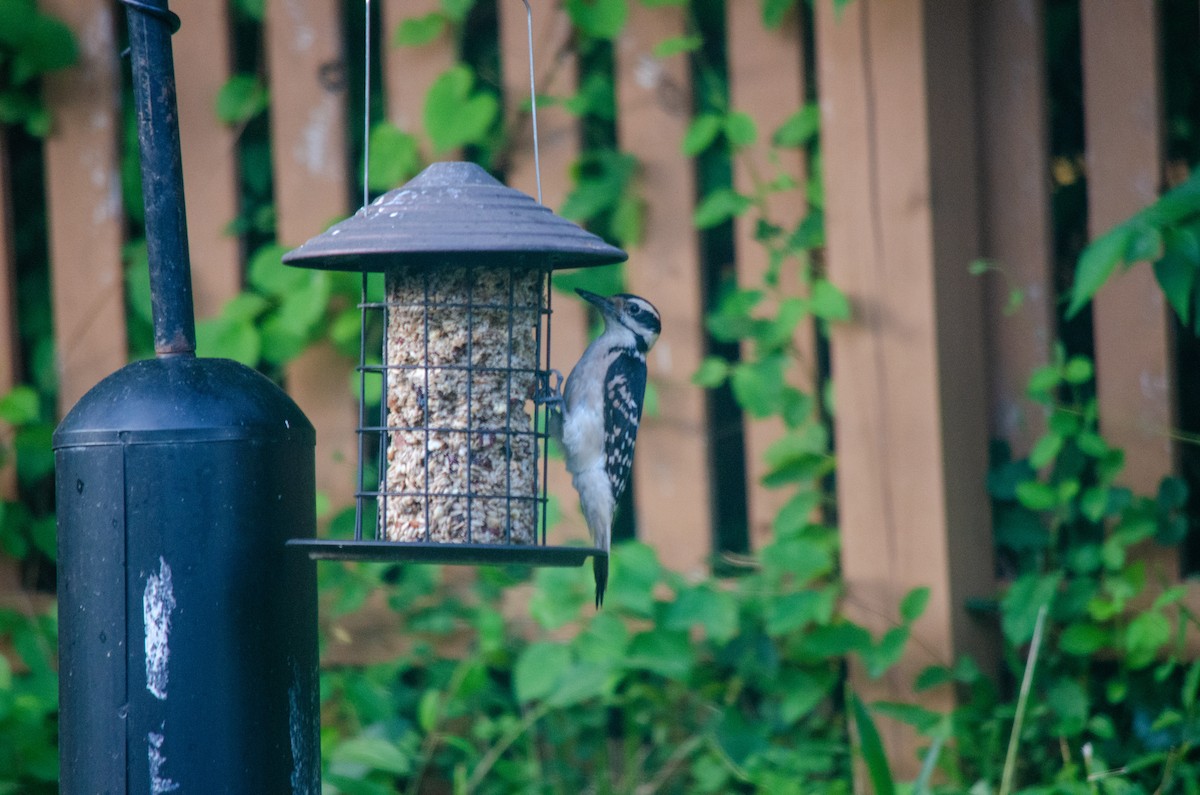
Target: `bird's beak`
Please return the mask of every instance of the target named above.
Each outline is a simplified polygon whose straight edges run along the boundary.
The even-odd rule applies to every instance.
[[[605,316],[612,314],[615,308],[612,300],[605,297],[580,288],[576,288],[577,294],[585,300],[594,306]]]

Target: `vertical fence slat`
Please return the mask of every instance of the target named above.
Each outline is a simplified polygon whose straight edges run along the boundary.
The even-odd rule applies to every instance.
[[[509,159],[506,177],[508,185],[536,197],[537,189],[532,147],[532,129],[526,112],[529,95],[528,47],[525,6],[519,2],[503,2],[498,6],[505,94],[506,117],[515,142]],[[559,6],[534,6],[533,37],[538,94],[558,96],[573,94],[576,78],[576,62],[570,47],[572,29],[566,12]],[[542,104],[537,111],[543,203],[552,209],[559,209],[571,188],[570,169],[579,151],[579,130],[576,118],[559,107]],[[566,375],[587,344],[587,316],[583,305],[572,296],[555,294],[552,305],[551,366]],[[565,539],[585,538],[587,530],[569,475],[559,462],[552,462],[548,470],[548,490],[558,502],[561,516],[554,532]]]
[[[207,0],[177,0],[171,5],[184,21],[173,42],[180,122],[180,131],[193,288],[197,317],[210,317],[218,313],[223,304],[239,291],[241,283],[240,247],[237,238],[225,231],[238,213],[239,204],[235,130],[217,120],[215,98],[230,74],[231,49],[228,5]]]
[[[122,263],[123,219],[117,158],[121,120],[119,113],[119,78],[113,16],[117,7],[104,0],[50,0],[41,4],[42,10],[60,18],[74,31],[79,47],[79,59],[74,67],[45,76],[45,97],[54,114],[54,130],[45,143],[45,172],[55,334],[59,376],[59,410],[65,412],[94,384],[124,364],[127,357]]]
[[[16,384],[20,369],[18,327],[16,312],[16,268],[12,213],[12,185],[8,167],[9,159],[7,139],[4,128],[0,125],[0,396],[7,394]],[[12,456],[8,455],[0,465],[0,500],[13,500],[16,495],[16,476]],[[0,421],[0,448],[9,448],[12,440],[10,428]]]
[[[950,664],[964,650],[986,665],[988,634],[966,614],[966,598],[993,593],[989,508],[984,488],[987,454],[981,287],[966,269],[977,252],[975,149],[971,70],[969,2],[940,3],[929,0],[858,0],[835,13],[832,0],[821,0],[816,7],[829,272],[833,281],[849,294],[855,319],[832,328],[831,351],[837,398],[836,423],[839,511],[847,612],[877,633],[894,624],[898,604],[911,587],[930,586],[930,598],[904,658],[883,680],[872,681],[857,667],[852,674],[864,700],[909,698],[915,675],[930,663]],[[917,774],[917,738],[896,722],[881,721],[881,729],[901,777]],[[945,690],[921,693],[921,703],[933,710],[951,706],[953,695]]]
[[[697,237],[691,222],[695,185],[692,163],[680,154],[680,143],[690,121],[691,81],[686,57],[676,56],[661,61],[651,54],[656,42],[685,33],[684,11],[676,7],[648,8],[633,2],[624,36],[617,42],[618,135],[622,149],[636,155],[641,166],[640,181],[648,201],[644,240],[632,250],[627,269],[630,290],[651,300],[663,316],[663,333],[649,357],[651,383],[658,389],[658,416],[643,418],[634,470],[639,537],[656,548],[662,560],[672,568],[688,571],[700,569],[710,557],[713,541],[707,407],[704,392],[689,382],[704,354],[703,302]]]
[[[756,193],[756,180],[768,182],[781,172],[797,179],[797,189],[771,195],[767,200],[768,220],[790,230],[803,218],[806,208],[804,189],[807,171],[804,153],[797,149],[777,149],[778,166],[768,157],[770,137],[790,115],[805,105],[804,51],[798,14],[789,14],[778,31],[766,30],[759,13],[748,13],[747,8],[728,3],[726,12],[729,82],[732,108],[750,113],[758,124],[758,141],[734,162],[735,188],[747,196]],[[783,423],[775,418],[760,420],[747,416],[744,426],[748,481],[748,517],[752,547],[758,548],[770,541],[774,517],[790,495],[786,490],[764,488],[759,482],[768,470],[763,457],[769,445],[783,435]],[[770,265],[767,248],[755,240],[756,216],[743,216],[735,221],[735,246],[738,283],[745,288],[760,285]],[[796,385],[810,393],[816,382],[815,331],[809,322],[797,329],[795,343],[802,373]],[[797,264],[789,261],[781,275],[781,285],[791,294],[795,294]]]
[[[346,215],[349,208],[346,135],[347,119],[341,44],[341,4],[335,0],[268,0],[266,11],[266,42],[271,95],[271,128],[278,241],[287,246],[296,246]],[[291,364],[287,373],[288,391],[316,426],[316,474],[318,491],[329,496],[336,508],[351,503],[355,488],[357,408],[350,390],[352,363],[341,357],[326,343],[317,343]]]
[[[430,149],[428,139],[424,134],[423,109],[428,90],[435,80],[458,60],[453,34],[448,29],[435,41],[420,47],[398,47],[392,43],[394,33],[403,20],[423,16],[441,10],[440,0],[384,0],[381,16],[384,28],[383,51],[385,55],[384,78],[389,119],[398,128],[411,134],[420,133],[421,149],[426,159],[451,160],[458,155],[454,152],[433,153]]]
[[[981,251],[1001,271],[984,277],[992,436],[1008,441],[1016,458],[1027,454],[1045,426],[1044,411],[1024,396],[1030,373],[1048,362],[1055,329],[1054,312],[1053,252],[1049,195],[1049,145],[1044,48],[1044,21],[1041,9],[1022,0],[987,0],[977,3],[979,128],[981,159]],[[1020,290],[1024,300],[1019,312],[1006,313],[1010,289]]]
[[[1162,171],[1162,106],[1159,64],[1158,4],[1151,1],[1113,3],[1102,0],[1085,0],[1081,4],[1084,98],[1087,152],[1089,233],[1094,237],[1152,202],[1160,192]],[[1149,266],[1143,262],[1103,287],[1095,298],[1093,316],[1097,371],[1097,392],[1103,433],[1112,444],[1125,450],[1126,464],[1121,480],[1138,493],[1156,493],[1159,480],[1173,469],[1173,452],[1168,431],[1175,426],[1171,364],[1172,350],[1166,304]]]

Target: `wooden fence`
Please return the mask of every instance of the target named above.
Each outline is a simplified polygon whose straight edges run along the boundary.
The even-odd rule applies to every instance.
[[[966,615],[965,599],[994,592],[989,505],[985,489],[988,437],[1007,438],[1018,455],[1028,451],[1044,420],[1023,395],[1029,372],[1048,361],[1057,326],[1042,4],[1019,0],[854,0],[835,13],[831,0],[818,0],[810,30],[793,14],[778,31],[763,28],[759,2],[726,0],[726,46],[731,104],[750,113],[766,131],[803,104],[809,76],[820,86],[828,274],[851,298],[855,320],[833,329],[830,356],[836,394],[839,517],[849,601],[857,619],[878,630],[892,622],[902,593],[925,584],[934,592],[908,659],[871,694],[901,695],[919,668],[967,650],[988,659],[989,636]],[[640,187],[647,204],[644,239],[629,253],[628,288],[655,300],[666,321],[649,366],[659,394],[659,414],[646,420],[639,445],[635,489],[638,533],[676,570],[700,572],[714,550],[711,505],[718,489],[744,488],[722,476],[725,462],[713,460],[708,401],[689,380],[706,351],[700,240],[690,221],[697,193],[694,163],[679,153],[693,91],[687,56],[655,57],[655,44],[686,32],[685,10],[630,1],[630,23],[614,47],[618,139],[640,161]],[[108,0],[41,0],[40,6],[70,23],[81,45],[80,64],[45,81],[56,125],[43,150],[62,410],[126,359],[121,254],[125,228],[117,189],[120,112],[116,5]],[[323,69],[343,61],[343,4],[337,0],[266,0],[265,34],[278,239],[295,246],[355,208],[351,185],[345,88],[322,79]],[[1081,0],[1089,228],[1095,235],[1147,203],[1159,192],[1164,168],[1158,2]],[[211,316],[240,287],[240,242],[223,231],[238,211],[237,137],[213,112],[215,94],[228,77],[232,46],[225,2],[176,0],[170,4],[185,21],[175,41],[189,225],[198,315]],[[1138,267],[1103,290],[1093,309],[1099,397],[1106,435],[1127,451],[1126,484],[1147,493],[1174,467],[1174,369],[1168,312],[1148,267]],[[318,427],[319,488],[340,504],[351,497],[355,409],[350,394],[331,388],[352,365],[322,345],[290,366],[286,386]],[[387,44],[399,21],[438,9],[438,0],[382,0],[380,37],[388,119],[407,131],[417,127],[427,87],[457,56],[449,36],[417,49]],[[561,207],[578,147],[577,122],[558,107],[540,112],[546,204]],[[779,431],[771,422],[745,423],[751,544],[766,539],[781,496],[757,485],[763,451]],[[501,57],[509,116],[528,93],[523,4],[498,0]],[[0,393],[13,382],[16,358],[11,227],[0,222]],[[569,301],[558,301],[554,329],[556,367],[565,371],[586,342],[585,315]],[[558,3],[534,0],[536,54],[543,65],[571,34]],[[968,263],[981,256],[999,264],[1027,298],[1018,318],[1004,317],[1005,286],[968,275]],[[735,230],[738,278],[752,283],[767,266],[748,222]],[[506,174],[509,185],[534,193],[532,162],[525,148]],[[802,190],[774,198],[779,215],[795,220],[805,212]],[[737,163],[734,179],[741,186],[767,155],[761,146]],[[568,93],[574,72],[569,60],[544,92]],[[0,211],[21,198],[9,196],[0,136]],[[551,484],[567,509],[575,503],[564,476]],[[805,165],[798,150],[783,165],[796,175]]]

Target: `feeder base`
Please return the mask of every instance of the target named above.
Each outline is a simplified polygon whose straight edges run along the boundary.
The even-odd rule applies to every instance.
[[[387,561],[459,565],[519,565],[568,567],[582,565],[589,557],[608,556],[606,551],[594,548],[573,546],[511,545],[373,541],[299,538],[288,540],[287,546],[305,550],[313,560]]]

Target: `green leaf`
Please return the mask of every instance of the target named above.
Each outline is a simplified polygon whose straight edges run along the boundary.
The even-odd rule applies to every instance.
[[[1017,485],[1016,496],[1021,505],[1032,511],[1045,511],[1054,508],[1058,503],[1058,496],[1054,489],[1047,484],[1035,481],[1026,481]]]
[[[720,133],[722,126],[722,119],[719,115],[711,113],[705,113],[697,116],[692,120],[684,137],[681,148],[683,154],[687,157],[695,157],[709,147]]]
[[[1154,662],[1159,651],[1171,638],[1171,624],[1163,613],[1156,611],[1148,611],[1136,615],[1130,622],[1125,633],[1124,646],[1128,656],[1126,660],[1129,667],[1134,669],[1143,668]]]
[[[730,372],[729,362],[720,356],[708,356],[702,362],[696,373],[692,377],[692,383],[705,388],[715,388],[724,383]]]
[[[1029,455],[1029,462],[1032,467],[1039,470],[1051,463],[1057,458],[1063,447],[1064,441],[1063,437],[1055,433],[1047,433],[1038,440]]]
[[[256,366],[261,358],[262,340],[258,331],[250,321],[233,321],[220,317],[213,319],[198,320],[196,325],[197,343],[197,353],[204,356],[212,356],[232,359],[250,367]]]
[[[441,711],[442,695],[441,691],[435,688],[430,688],[423,692],[419,701],[417,710],[418,726],[427,734],[432,733],[436,728],[440,718]]]
[[[652,630],[636,635],[630,645],[625,664],[630,669],[648,671],[668,679],[683,680],[689,675],[695,657],[686,632],[671,632],[663,630]]]
[[[639,542],[626,542],[614,548],[610,557],[611,572],[609,588],[605,606],[627,611],[635,615],[646,617],[652,615],[654,604],[654,588],[662,576],[662,567],[653,548]]]
[[[868,653],[872,648],[872,640],[869,632],[859,625],[844,621],[836,624],[815,627],[803,640],[802,647],[806,653],[823,658],[841,658],[851,652]]]
[[[1185,326],[1189,324],[1200,263],[1200,244],[1194,227],[1179,229],[1167,229],[1164,233],[1164,254],[1153,265],[1154,274],[1166,298]]]
[[[1136,262],[1157,260],[1163,253],[1163,236],[1159,229],[1154,226],[1144,223],[1133,223],[1131,227],[1131,233],[1129,237],[1124,255],[1125,262],[1131,264]]]
[[[62,69],[70,66],[76,62],[78,55],[75,38],[70,28],[56,18],[39,13],[33,20],[26,32],[19,51],[19,58],[33,74],[37,74]]]
[[[368,174],[368,184],[371,190],[385,191],[404,183],[416,174],[420,168],[420,157],[415,137],[386,122],[381,122],[372,127],[369,142],[371,156]]]
[[[804,146],[814,139],[819,131],[820,119],[819,107],[814,103],[809,103],[787,118],[775,132],[773,136],[773,143],[780,147],[793,147]]]
[[[781,401],[787,358],[781,355],[773,355],[757,361],[744,362],[734,365],[731,376],[731,386],[735,399],[747,412],[756,417],[764,418],[776,413]]]
[[[873,679],[877,679],[899,662],[910,634],[910,630],[908,626],[891,627],[885,632],[878,645],[863,651],[862,655],[867,668],[868,675]]]
[[[625,26],[628,16],[627,0],[565,0],[565,7],[574,25],[585,33],[595,38],[604,39],[615,39]]]
[[[269,296],[281,298],[303,288],[309,280],[310,271],[306,269],[283,265],[282,256],[289,251],[286,247],[276,244],[261,247],[252,257],[247,267],[247,282],[255,289]]]
[[[717,643],[727,642],[737,631],[738,606],[730,594],[701,585],[685,589],[679,593],[675,601],[667,608],[664,618],[664,627],[673,630],[690,630],[696,626],[703,628],[707,637]]]
[[[1029,642],[1033,635],[1038,612],[1042,606],[1050,603],[1055,596],[1062,578],[1061,571],[1042,576],[1024,575],[1015,581],[1001,600],[1002,614],[1002,629],[1005,637],[1011,644],[1019,646]]]
[[[493,94],[474,90],[475,78],[470,68],[459,63],[449,69],[436,79],[426,95],[423,115],[426,130],[437,152],[444,152],[464,145],[482,142],[499,115],[499,102]]]
[[[54,426],[47,423],[32,423],[19,428],[13,438],[13,448],[16,454],[18,479],[24,484],[32,484],[52,474],[54,470],[54,455],[51,442]]]
[[[865,706],[857,694],[851,693],[851,703],[859,739],[860,749],[875,795],[895,795],[895,786],[881,738]]]
[[[590,600],[591,572],[582,568],[539,568],[535,575],[536,587],[530,601],[530,613],[543,629],[551,630],[560,627],[577,618],[584,604]]]
[[[55,515],[52,514],[38,518],[30,524],[30,532],[32,540],[36,548],[51,561],[57,560],[57,523]]]
[[[603,698],[611,694],[619,677],[612,665],[592,662],[581,662],[570,667],[563,675],[558,687],[547,698],[548,703],[559,708],[569,707],[593,699]]]
[[[913,727],[923,733],[928,733],[943,721],[943,716],[939,713],[914,704],[909,704],[897,702],[874,702],[871,706],[872,711],[877,714],[889,717]]]
[[[40,402],[37,392],[31,387],[27,385],[17,385],[0,399],[0,419],[9,424],[16,426],[28,424],[36,421],[40,414]]]
[[[371,769],[399,776],[409,775],[413,769],[413,758],[394,743],[382,737],[359,736],[342,742],[336,745],[331,752],[331,761],[335,763],[361,765]]]
[[[751,200],[730,188],[718,188],[703,198],[693,214],[693,223],[697,229],[706,229],[719,225],[744,212],[752,205]]]
[[[665,59],[683,53],[689,53],[698,50],[703,44],[702,38],[698,36],[676,36],[664,40],[655,45],[652,51],[655,58]]]
[[[269,101],[267,89],[256,75],[238,74],[230,77],[218,92],[215,103],[215,111],[219,120],[228,124],[238,124],[248,121],[267,108]]]
[[[629,190],[638,167],[638,161],[634,156],[609,149],[583,155],[573,168],[577,186],[564,201],[560,214],[569,219],[580,223],[585,222],[616,206]]]
[[[777,30],[782,24],[788,12],[795,4],[797,0],[762,0],[762,18],[764,26],[770,30]]]
[[[757,137],[757,127],[753,117],[744,112],[734,111],[727,115],[724,122],[725,137],[734,148],[743,148],[753,144]]]
[[[1081,254],[1077,266],[1071,292],[1071,298],[1067,313],[1068,319],[1074,317],[1083,306],[1087,304],[1116,268],[1124,259],[1126,250],[1134,233],[1132,228],[1126,225],[1120,225],[1090,243]]]
[[[556,643],[544,642],[537,642],[526,647],[517,659],[513,669],[513,687],[516,698],[523,703],[546,698],[554,691],[571,664],[570,652],[567,647]]]
[[[434,12],[423,16],[408,18],[402,21],[398,27],[393,38],[393,43],[398,46],[423,46],[431,43],[441,36],[447,25],[447,19],[442,13]]]
[[[1063,379],[1071,384],[1078,385],[1090,382],[1094,375],[1094,367],[1090,359],[1084,356],[1074,356],[1068,361],[1063,370]]]
[[[645,203],[641,198],[624,191],[619,198],[610,220],[610,231],[618,244],[627,247],[637,245],[642,240],[645,215]]]
[[[441,0],[441,7],[443,12],[449,19],[460,23],[464,21],[475,4],[476,0]]]
[[[1189,492],[1187,481],[1175,476],[1166,476],[1161,480],[1156,500],[1157,507],[1161,511],[1169,511],[1175,509],[1182,509],[1186,504]]]
[[[766,631],[769,636],[776,637],[793,632],[817,620],[822,601],[819,592],[806,590],[780,596],[769,601],[766,611]]]
[[[849,302],[844,293],[826,279],[815,279],[812,285],[810,300],[810,309],[814,315],[828,321],[848,321],[851,317],[851,308]]]
[[[0,0],[0,44],[18,48],[29,35],[38,14],[35,5],[27,0]]]
[[[1182,688],[1181,700],[1184,707],[1190,711],[1196,703],[1198,689],[1200,689],[1200,657],[1190,665],[1184,678],[1184,682]]]
[[[1065,653],[1082,657],[1089,657],[1095,654],[1107,645],[1110,639],[1110,632],[1103,627],[1089,623],[1075,623],[1065,629],[1059,639],[1059,646]]]
[[[903,599],[900,604],[899,611],[902,621],[906,623],[912,623],[923,614],[931,594],[931,589],[927,587],[919,587],[911,590]]]
[[[1054,730],[1055,734],[1061,736],[1073,736],[1083,731],[1089,713],[1089,701],[1087,693],[1083,686],[1073,679],[1059,678],[1051,682],[1046,693],[1046,704],[1058,718],[1058,723]]]
[[[629,640],[629,632],[624,621],[610,611],[602,611],[594,615],[583,631],[578,634],[572,642],[572,647],[579,661],[609,664],[617,662],[624,658]]]

